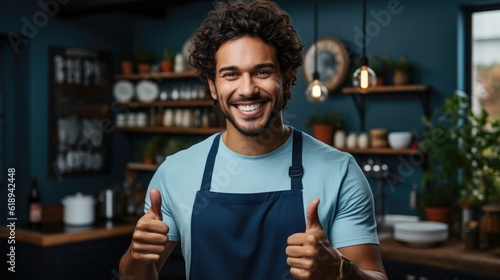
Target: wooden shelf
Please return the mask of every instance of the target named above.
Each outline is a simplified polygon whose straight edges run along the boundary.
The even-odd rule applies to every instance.
[[[120,102],[116,105],[121,106],[133,108],[139,108],[162,107],[213,107],[214,105],[213,100],[177,100],[175,101],[165,101],[143,102]]]
[[[117,80],[124,79],[130,80],[151,79],[177,79],[196,78],[198,77],[195,70],[190,70],[188,71],[180,72],[174,73],[176,72],[163,72],[153,73],[153,72],[145,74],[136,74],[122,75],[124,74],[115,75],[115,79]]]
[[[406,92],[425,92],[429,90],[429,86],[425,85],[416,84],[414,85],[389,86],[380,86],[372,88],[368,91],[364,93],[362,93],[358,87],[346,87],[342,88],[341,92],[344,94],[370,94],[383,93]]]
[[[130,170],[141,171],[156,171],[156,170],[158,167],[158,165],[154,164],[147,164],[139,162],[128,162],[126,168]]]
[[[368,148],[364,149],[358,148],[336,148],[339,150],[350,153],[351,154],[357,154],[378,155],[413,155],[419,153],[420,151],[416,149],[403,149],[381,148]]]
[[[145,133],[168,134],[188,134],[209,135],[214,134],[222,131],[226,129],[223,127],[214,127],[202,128],[194,127],[190,128],[172,127],[162,127],[118,127],[118,131],[126,133]]]

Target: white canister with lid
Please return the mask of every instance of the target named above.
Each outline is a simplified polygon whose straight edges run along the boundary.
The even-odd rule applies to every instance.
[[[74,195],[63,198],[61,202],[64,207],[64,216],[63,220],[66,225],[79,226],[89,225],[94,222],[95,214],[95,209],[94,207],[95,203],[95,199],[90,195],[84,195],[79,192]]]
[[[357,145],[358,147],[363,149],[368,148],[369,144],[369,138],[367,133],[363,132],[364,133],[360,133],[357,138]]]
[[[355,132],[351,132],[347,137],[346,142],[347,148],[356,148],[357,144],[357,134]]]
[[[344,148],[346,143],[346,135],[345,131],[341,130],[337,130],[335,134],[333,144],[334,142],[334,147],[340,148]]]

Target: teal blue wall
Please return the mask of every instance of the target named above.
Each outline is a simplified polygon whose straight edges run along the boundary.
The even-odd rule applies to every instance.
[[[19,59],[19,70],[13,86],[6,90],[9,102],[6,111],[7,123],[7,152],[3,167],[15,166],[20,171],[17,175],[19,197],[26,197],[27,183],[31,177],[39,178],[44,203],[57,203],[63,196],[80,191],[96,195],[101,188],[114,185],[123,180],[123,167],[134,155],[129,139],[118,133],[113,134],[112,170],[109,175],[55,179],[47,178],[47,169],[48,71],[47,55],[49,46],[79,47],[112,52],[114,68],[117,73],[119,56],[125,50],[148,48],[156,52],[158,60],[164,47],[180,51],[184,42],[195,30],[208,10],[212,7],[212,0],[176,8],[169,11],[165,19],[149,18],[116,13],[67,19],[51,18],[46,26],[39,28],[38,32],[22,50],[22,54],[11,54]],[[396,58],[406,54],[415,66],[414,82],[431,85],[432,89],[432,104],[434,108],[462,84],[463,78],[457,74],[462,58],[459,54],[458,25],[462,4],[475,5],[500,3],[500,1],[479,1],[469,0],[436,2],[431,0],[407,1],[400,0],[399,5],[402,12],[392,15],[390,21],[372,37],[367,47],[367,54],[385,55]],[[385,127],[391,130],[423,130],[420,119],[423,114],[417,95],[371,96],[367,98],[366,128]],[[285,115],[287,122],[310,133],[304,125],[305,118],[314,112],[336,110],[342,115],[346,131],[359,131],[360,120],[350,97],[334,92],[324,104],[314,105],[307,103],[304,94],[306,87],[302,71],[299,71],[299,83],[295,86],[293,96]],[[319,0],[319,37],[334,37],[343,41],[355,55],[361,50],[354,45],[355,27],[361,27],[361,1],[333,1]],[[419,181],[421,169],[417,166],[405,173],[404,182],[385,187],[387,195],[387,208],[390,213],[415,214],[408,206],[408,194],[413,184]],[[22,17],[31,18],[40,8],[35,1],[22,0],[3,6],[0,10],[0,33],[22,32]],[[313,42],[313,6],[309,1],[276,1],[291,15],[294,25],[304,41],[307,49]],[[387,10],[388,0],[369,0],[367,22],[376,22],[371,13]],[[405,158],[385,157],[394,170],[405,167]],[[20,115],[28,115],[27,121],[18,120]],[[375,188],[376,181],[370,180]],[[12,96],[17,96],[16,102]]]

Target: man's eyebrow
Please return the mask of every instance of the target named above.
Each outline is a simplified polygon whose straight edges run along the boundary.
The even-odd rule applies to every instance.
[[[270,68],[277,69],[277,66],[273,63],[262,63],[254,66],[254,70],[256,70],[266,68]],[[221,67],[218,71],[218,73],[221,73],[225,71],[232,71],[240,69],[236,66],[227,66],[225,67]]]

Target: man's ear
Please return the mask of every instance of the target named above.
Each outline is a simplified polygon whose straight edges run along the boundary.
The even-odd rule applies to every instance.
[[[211,95],[214,100],[217,100],[217,96],[214,83],[212,80],[208,79],[208,83]]]

